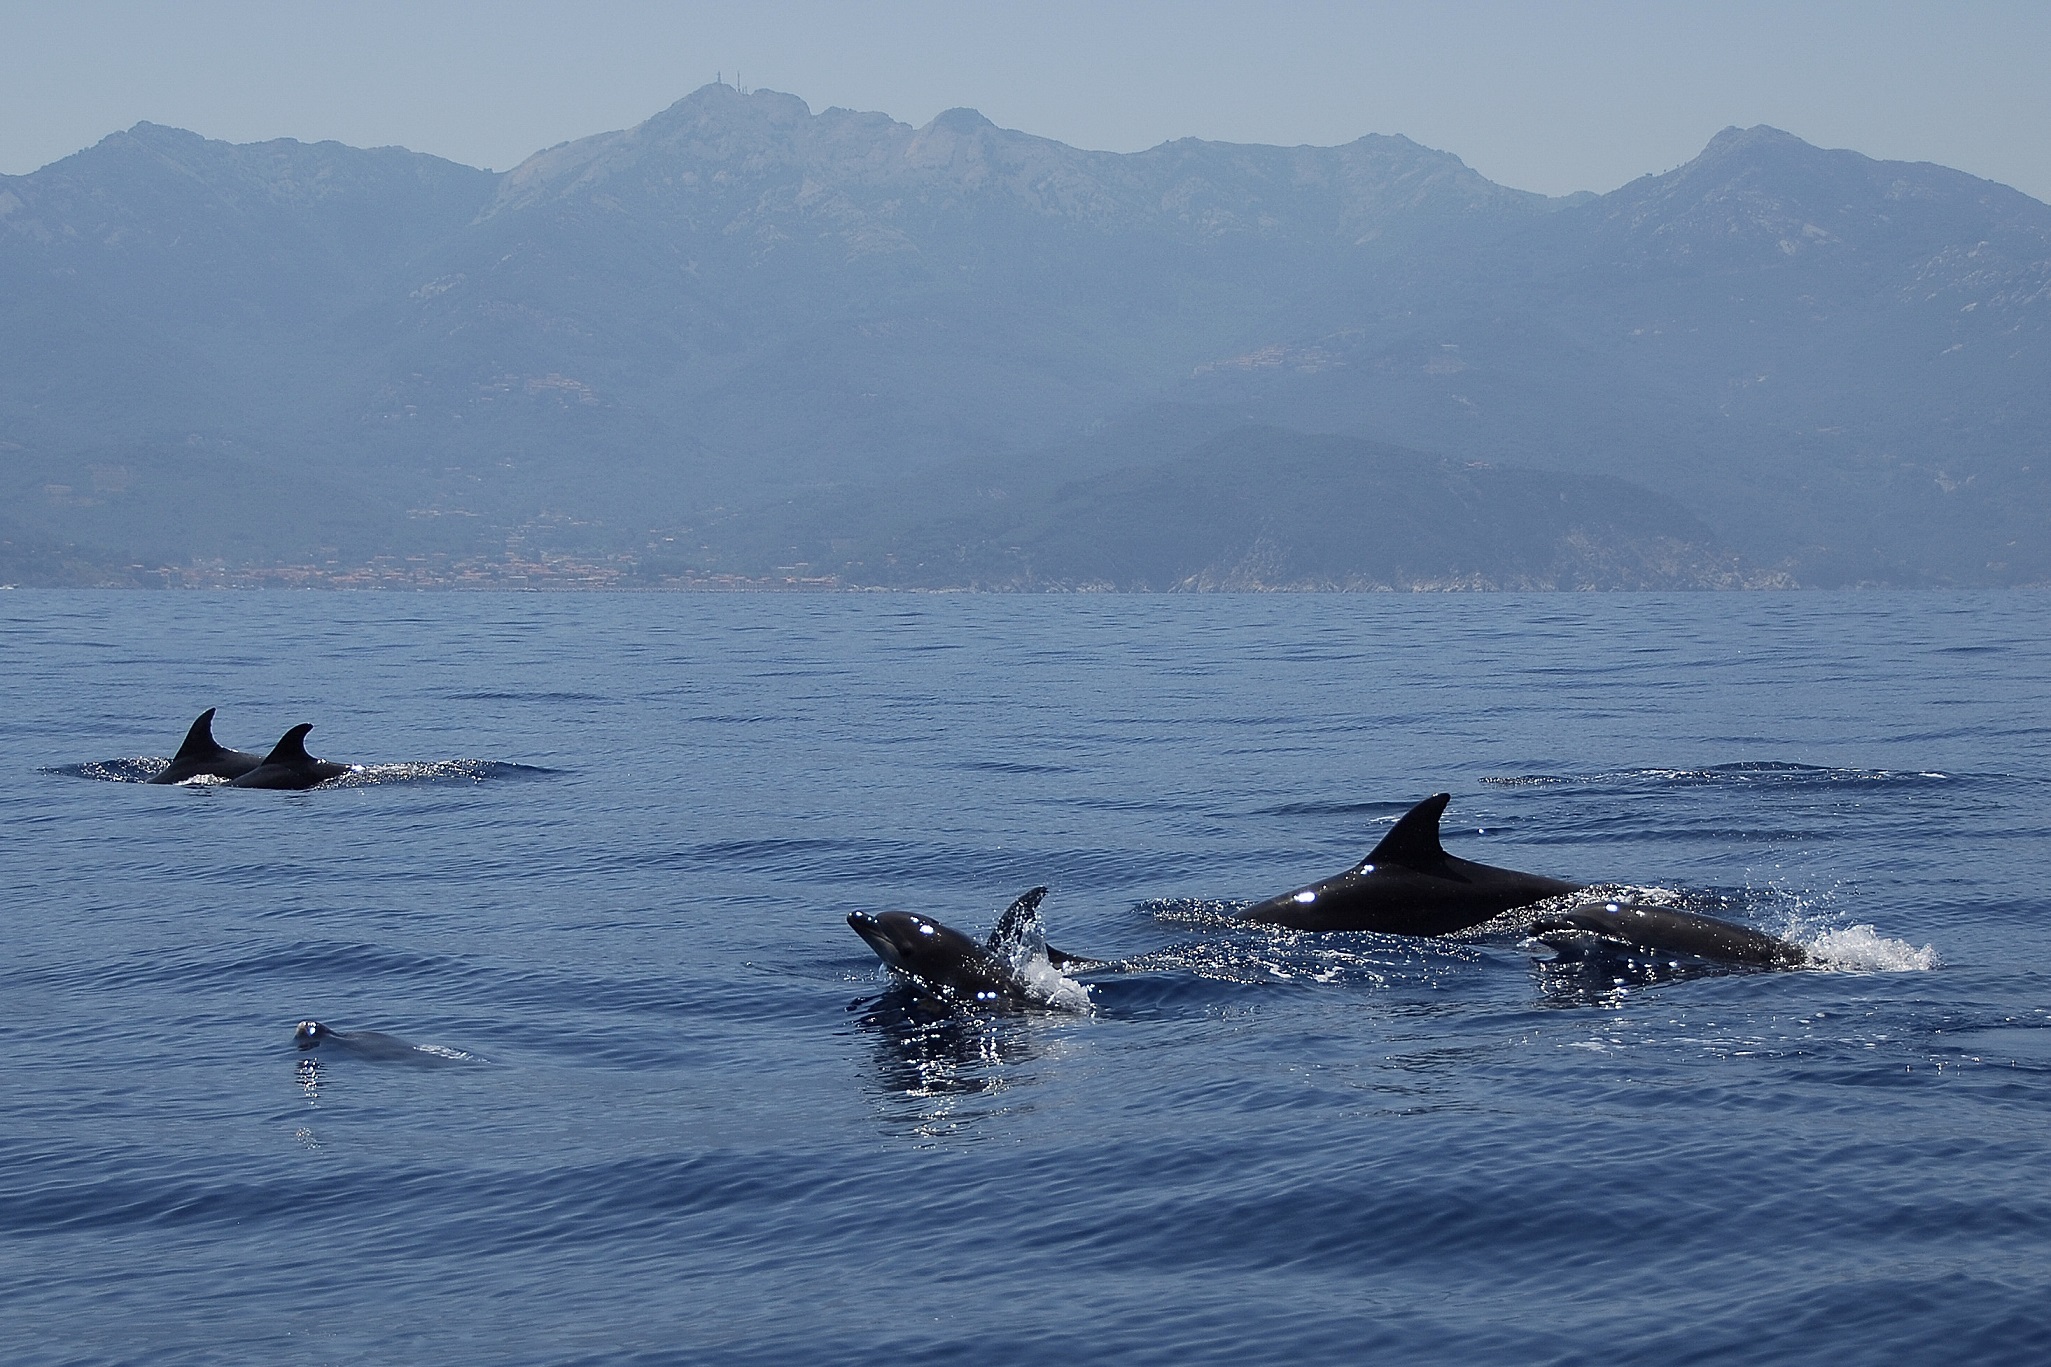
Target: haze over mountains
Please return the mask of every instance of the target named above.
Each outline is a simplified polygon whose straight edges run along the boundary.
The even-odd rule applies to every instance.
[[[2051,581],[2051,208],[1963,172],[1818,149],[1773,129],[1725,130],[1690,164],[1604,194],[1551,199],[1494,185],[1447,154],[1381,135],[1331,149],[1174,142],[1135,155],[1080,151],[951,110],[924,127],[714,84],[633,129],[556,146],[499,175],[404,151],[285,141],[237,147],[145,123],[26,177],[0,177],[0,582],[360,581],[364,569],[420,581],[731,582],[800,579],[887,586],[1186,588],[2033,584]]]

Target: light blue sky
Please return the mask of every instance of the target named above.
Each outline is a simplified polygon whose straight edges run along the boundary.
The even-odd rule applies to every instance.
[[[502,170],[548,144],[634,124],[719,74],[828,105],[880,110],[915,125],[956,104],[976,107],[998,123],[1085,147],[1129,151],[1185,135],[1244,142],[1336,144],[1369,132],[1398,133],[1455,153],[1495,181],[1541,191],[1603,190],[1686,161],[1722,126],[1772,123],[1811,141],[1883,157],[1941,162],[2051,198],[2051,3],[2011,0],[1684,4],[1607,2],[1217,3],[1213,0],[987,3],[732,0],[729,4],[444,0],[270,1],[0,0],[0,173],[25,173],[145,118],[240,142],[280,136],[408,147]]]

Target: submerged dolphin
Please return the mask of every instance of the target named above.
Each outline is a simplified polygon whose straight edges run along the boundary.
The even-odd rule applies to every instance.
[[[930,918],[912,912],[850,913],[846,920],[886,965],[929,991],[956,1002],[991,1007],[1015,1007],[1026,1004],[1084,1005],[1087,1000],[1069,1001],[1077,985],[1059,977],[1060,969],[1102,966],[1098,961],[1067,954],[1046,945],[1038,925],[1037,908],[1049,889],[1037,886],[1013,901],[984,943]],[[1037,961],[1054,970],[1055,983],[1035,982],[1032,973]]]
[[[340,1031],[316,1020],[307,1019],[297,1023],[293,1041],[298,1049],[305,1051],[326,1047],[364,1059],[426,1066],[469,1059],[470,1055],[436,1046],[421,1046],[383,1032],[368,1030]]]
[[[209,708],[199,715],[189,730],[179,750],[165,769],[146,781],[153,784],[178,784],[203,775],[232,781],[257,768],[263,761],[258,755],[222,747],[213,737],[211,727],[216,708]]]
[[[1761,931],[1697,913],[1614,901],[1574,904],[1552,911],[1529,930],[1531,937],[1577,958],[1592,953],[1678,955],[1764,967],[1787,968],[1805,966],[1810,960],[1804,947]]]
[[[306,789],[324,781],[350,772],[348,766],[311,757],[304,747],[304,738],[312,728],[311,723],[303,723],[288,730],[271,751],[257,766],[233,779],[231,787],[277,789]]]
[[[1443,935],[1479,924],[1512,909],[1582,889],[1582,884],[1465,861],[1447,854],[1440,844],[1439,820],[1451,796],[1442,792],[1419,803],[1403,816],[1359,865],[1303,888],[1265,900],[1241,913],[1240,919],[1304,931],[1367,931],[1422,936]]]

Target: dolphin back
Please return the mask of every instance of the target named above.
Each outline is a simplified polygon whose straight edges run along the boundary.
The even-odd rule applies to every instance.
[[[1618,902],[1572,905],[1533,925],[1530,934],[1541,941],[1564,932],[1582,932],[1624,951],[1649,951],[1659,954],[1678,954],[1723,962],[1777,968],[1798,967],[1810,962],[1804,947],[1761,931],[1698,913]]]
[[[1451,794],[1438,793],[1418,803],[1401,817],[1364,860],[1342,873],[1291,892],[1266,899],[1240,913],[1241,919],[1302,931],[1368,931],[1391,934],[1438,936],[1470,928],[1512,909],[1580,890],[1580,885],[1540,875],[1476,863],[1449,855],[1441,844],[1440,821]]]
[[[316,759],[308,754],[303,740],[313,727],[309,722],[290,728],[256,768],[232,781],[235,787],[295,790],[308,788],[348,772],[348,767],[335,762]]]
[[[154,784],[177,784],[202,775],[232,780],[256,768],[260,762],[257,756],[224,747],[213,737],[211,726],[217,709],[209,708],[198,716],[189,729],[180,748],[164,769],[147,781]]]

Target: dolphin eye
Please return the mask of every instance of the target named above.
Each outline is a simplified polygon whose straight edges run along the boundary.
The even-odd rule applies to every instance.
[[[1293,895],[1293,901],[1300,904],[1309,904],[1316,900],[1316,890],[1306,889]]]

